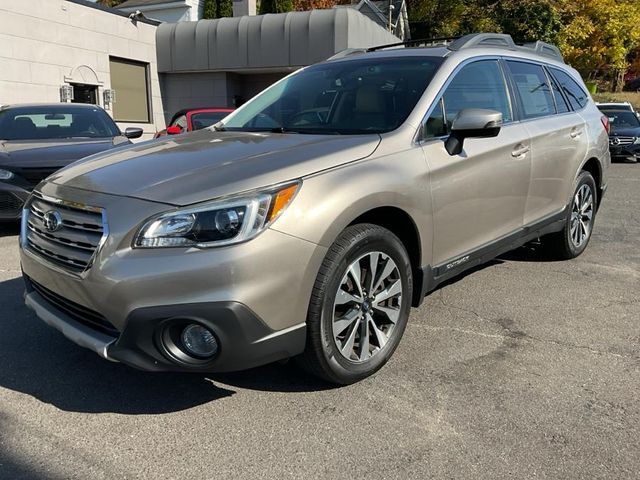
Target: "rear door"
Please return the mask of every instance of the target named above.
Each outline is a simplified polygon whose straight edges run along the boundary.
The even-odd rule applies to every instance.
[[[506,60],[507,68],[511,76],[522,124],[528,131],[531,138],[531,183],[524,213],[524,225],[530,225],[560,212],[566,205],[568,194],[572,187],[576,166],[585,156],[588,146],[588,140],[583,118],[574,110],[556,82],[541,64],[518,60]]]
[[[511,103],[501,62],[497,59],[485,59],[466,64],[456,72],[433,107],[424,124],[422,145],[430,171],[430,183],[433,207],[434,237],[433,262],[435,266],[457,265],[459,261],[465,262],[467,254],[521,228],[529,184],[530,170],[529,137],[526,129],[515,123]],[[502,112],[504,125],[496,138],[469,138],[465,140],[462,154],[450,156],[445,149],[444,142],[454,117],[465,108],[483,108]]]

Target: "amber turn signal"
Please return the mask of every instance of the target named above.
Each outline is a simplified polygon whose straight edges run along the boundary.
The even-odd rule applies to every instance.
[[[294,197],[300,185],[296,183],[282,189],[275,194],[272,203],[272,207],[267,219],[267,223],[273,221],[285,208]]]

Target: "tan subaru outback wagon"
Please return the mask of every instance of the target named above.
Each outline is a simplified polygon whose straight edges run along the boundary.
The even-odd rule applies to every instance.
[[[211,372],[244,369],[286,358],[297,358],[310,372],[342,385],[355,382],[379,370],[399,346],[411,309],[441,282],[537,237],[561,259],[579,256],[588,244],[606,184],[609,163],[607,121],[595,106],[577,72],[564,63],[557,49],[542,42],[518,47],[507,35],[474,34],[440,47],[391,46],[351,51],[299,71],[279,81],[210,129],[141,144],[87,158],[58,172],[40,184],[26,204],[22,218],[21,259],[26,285],[25,303],[44,321],[74,342],[108,359],[146,370]]]

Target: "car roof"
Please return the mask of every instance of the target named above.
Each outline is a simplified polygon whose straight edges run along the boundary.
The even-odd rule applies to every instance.
[[[64,109],[72,108],[87,109],[93,109],[97,108],[102,109],[99,105],[92,104],[78,103],[59,103],[33,103],[13,104],[9,104],[0,106],[0,110],[5,110],[17,108],[50,108],[57,109],[55,108]]]
[[[515,43],[509,34],[477,33],[457,38],[413,40],[363,49],[355,48],[347,49],[331,57],[328,61],[347,61],[358,58],[381,58],[411,56],[418,56],[448,58],[456,58],[461,61],[467,58],[483,56],[501,56],[512,57],[547,63],[568,70],[574,70],[565,63],[559,50],[553,45],[540,41],[520,45]]]

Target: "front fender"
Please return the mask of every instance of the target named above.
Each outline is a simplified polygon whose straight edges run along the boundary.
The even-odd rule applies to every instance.
[[[393,153],[379,155],[329,170],[304,178],[301,189],[291,205],[271,228],[326,247],[331,245],[342,231],[357,218],[374,209],[382,207],[394,207],[406,212],[415,224],[420,238],[421,254],[420,265],[428,264],[432,254],[432,207],[428,179],[429,174],[422,150],[416,147]]]

